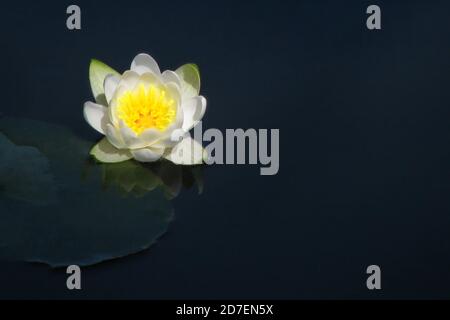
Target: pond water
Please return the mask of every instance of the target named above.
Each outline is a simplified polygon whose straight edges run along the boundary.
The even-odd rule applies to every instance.
[[[82,30],[70,31],[65,27],[66,3],[20,2],[9,3],[0,22],[2,32],[0,128],[0,298],[233,298],[448,298],[450,278],[450,45],[449,3],[441,1],[376,2],[382,8],[382,31],[367,31],[365,5],[356,1],[269,1],[257,2],[229,1],[210,4],[181,1],[161,2],[137,1],[132,7],[105,1],[78,1],[82,14]],[[202,128],[280,129],[280,168],[275,176],[260,176],[260,165],[217,165],[202,167],[182,168],[163,162],[145,166],[134,162],[115,165],[99,165],[88,158],[89,149],[102,137],[86,124],[81,113],[84,101],[92,100],[88,78],[88,62],[94,57],[121,71],[127,69],[133,57],[141,51],[153,55],[163,69],[173,69],[190,61],[199,65],[202,82],[201,92],[209,101]],[[82,291],[67,291],[65,264],[82,264]],[[366,290],[366,266],[378,264],[382,272],[382,292]]]

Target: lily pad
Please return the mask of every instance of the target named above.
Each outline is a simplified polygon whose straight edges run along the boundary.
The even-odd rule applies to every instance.
[[[57,200],[54,178],[50,170],[49,161],[38,149],[28,146],[17,146],[13,143],[4,135],[0,132],[0,189],[3,196],[36,205],[43,205],[55,203]]]
[[[45,263],[54,267],[74,264],[81,265],[90,265],[138,252],[150,247],[167,229],[173,217],[173,210],[170,203],[164,195],[164,190],[160,188],[151,189],[153,181],[140,181],[137,185],[150,189],[140,197],[121,197],[113,188],[104,188],[104,167],[100,165],[87,165],[92,143],[82,140],[65,127],[39,121],[15,118],[0,118],[0,172],[2,176],[0,183],[0,258],[6,259]],[[121,177],[120,171],[109,166],[107,174]],[[11,170],[11,165],[15,173],[14,178],[5,179],[4,172]],[[31,186],[26,184],[31,184],[38,189],[42,189],[42,194],[29,192]],[[137,183],[131,181],[126,181],[131,187]],[[27,198],[27,193],[33,194],[31,198]],[[36,201],[40,196],[42,201]]]

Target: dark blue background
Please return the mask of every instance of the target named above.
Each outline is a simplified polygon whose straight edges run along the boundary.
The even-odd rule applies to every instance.
[[[91,99],[87,70],[90,58],[95,57],[122,71],[128,68],[132,58],[139,52],[148,52],[157,59],[163,69],[174,68],[186,62],[198,63],[202,77],[202,93],[209,99],[204,128],[280,128],[280,170],[277,176],[260,176],[258,166],[216,166],[207,168],[204,194],[197,196],[195,190],[186,191],[174,201],[176,219],[165,236],[148,251],[119,260],[83,269],[82,291],[67,291],[65,269],[52,270],[43,265],[1,262],[0,267],[0,298],[413,298],[449,298],[450,288],[450,65],[450,2],[423,1],[203,1],[75,1],[82,9],[82,31],[66,30],[66,8],[71,2],[50,3],[17,1],[3,5],[0,23],[1,109],[2,114],[33,118],[67,125],[81,137],[94,141],[100,137],[82,119],[82,102]],[[366,289],[366,266],[377,263],[382,269],[382,291],[374,292]],[[368,31],[365,26],[367,6],[374,3],[382,8],[382,31]]]

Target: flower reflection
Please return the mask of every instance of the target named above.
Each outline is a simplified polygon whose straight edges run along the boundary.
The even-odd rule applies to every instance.
[[[183,187],[189,188],[196,184],[200,194],[203,189],[202,166],[184,166],[176,165],[168,161],[161,161],[154,163],[140,163],[134,160],[130,160],[125,162],[96,164],[89,162],[88,166],[100,166],[102,185],[105,190],[114,189],[118,190],[122,196],[128,196],[141,197],[150,192],[156,190],[162,190],[167,199],[172,199],[178,196]]]

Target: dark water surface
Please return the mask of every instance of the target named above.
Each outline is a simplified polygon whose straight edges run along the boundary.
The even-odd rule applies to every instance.
[[[365,28],[367,1],[152,2],[77,1],[82,11],[82,31],[68,31],[65,26],[67,3],[18,2],[7,4],[0,25],[2,45],[1,57],[0,184],[0,298],[448,298],[450,290],[450,66],[450,3],[443,1],[377,1],[382,10],[382,31],[371,32]],[[260,176],[258,165],[211,166],[197,172],[162,164],[145,167],[131,165],[112,167],[95,165],[87,160],[87,151],[100,137],[82,118],[82,104],[91,98],[87,70],[90,59],[95,57],[122,71],[128,68],[133,57],[140,52],[148,52],[167,70],[191,61],[200,65],[203,95],[209,100],[203,128],[280,128],[280,172],[274,176]],[[46,262],[57,265],[73,262],[87,264],[124,255],[129,256],[82,268],[82,291],[67,291],[65,269],[29,262],[6,262],[10,258]],[[382,291],[372,292],[365,287],[367,265],[378,264],[382,271]],[[7,184],[12,174],[23,184]]]

